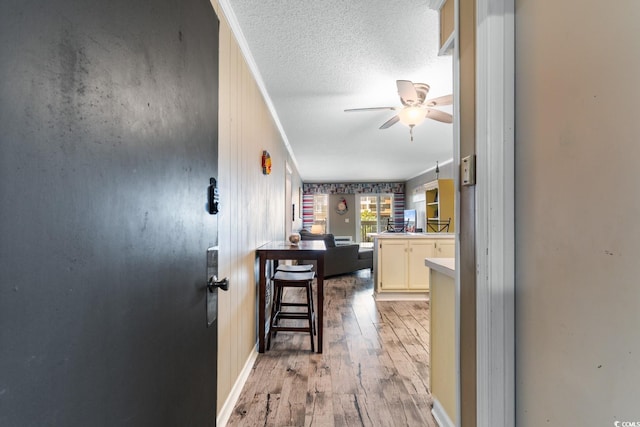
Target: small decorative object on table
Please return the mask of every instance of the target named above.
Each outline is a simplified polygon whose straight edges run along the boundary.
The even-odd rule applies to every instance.
[[[301,239],[300,234],[296,233],[289,235],[289,241],[290,241],[292,245],[298,245]]]

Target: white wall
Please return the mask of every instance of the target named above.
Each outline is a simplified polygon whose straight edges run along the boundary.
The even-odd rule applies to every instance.
[[[328,213],[329,217],[328,226],[329,224],[329,232],[337,236],[351,236],[355,242],[357,229],[356,231],[357,220],[356,213],[358,210],[355,194],[331,194],[329,197]],[[337,205],[343,197],[347,204],[348,211],[342,215],[337,212]],[[347,220],[350,222],[345,222]]]
[[[230,277],[230,292],[219,292],[218,345],[218,411],[222,407],[256,343],[256,300],[257,288],[255,272],[255,249],[266,242],[285,239],[285,221],[291,220],[291,205],[285,206],[285,165],[287,160],[293,169],[291,199],[297,202],[300,177],[287,152],[276,126],[217,1],[213,0],[213,4],[220,21],[219,157],[219,180],[221,207],[219,217],[220,275]],[[269,151],[273,166],[271,175],[262,175],[261,158],[263,149]],[[301,220],[297,219],[292,229],[301,228]]]
[[[613,426],[615,421],[640,421],[637,390],[640,378],[640,282],[638,278],[640,247],[640,202],[636,161],[640,156],[640,37],[638,33],[640,1],[624,0],[610,3],[592,0],[571,0],[559,2],[516,0],[516,394],[517,426]]]
[[[438,177],[436,177],[435,168],[427,170],[427,171],[407,181],[405,185],[405,204],[408,210],[415,207],[412,202],[413,195],[417,187],[422,187],[427,183],[434,181],[437,179],[454,179],[453,170],[454,170],[452,161],[445,161],[445,163],[440,165]]]

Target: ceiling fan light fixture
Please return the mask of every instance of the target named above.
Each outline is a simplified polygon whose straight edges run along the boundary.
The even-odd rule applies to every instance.
[[[425,120],[426,115],[426,111],[419,107],[405,107],[400,111],[398,115],[400,122],[406,125],[411,127],[417,125],[421,123]]]

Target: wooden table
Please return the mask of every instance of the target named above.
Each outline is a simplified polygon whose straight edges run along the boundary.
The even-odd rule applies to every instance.
[[[259,353],[264,353],[266,341],[266,330],[267,318],[271,318],[267,310],[267,286],[268,282],[266,276],[267,263],[270,261],[287,260],[317,260],[316,270],[317,286],[316,294],[317,310],[316,314],[317,320],[317,352],[322,354],[323,332],[323,305],[324,257],[326,248],[323,240],[305,240],[294,246],[285,241],[273,242],[268,243],[256,249],[256,255],[259,259],[259,289],[258,312],[258,349]]]

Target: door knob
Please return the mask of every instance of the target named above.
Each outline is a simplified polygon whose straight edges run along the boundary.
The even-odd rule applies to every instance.
[[[225,277],[224,279],[218,281],[217,276],[214,275],[209,277],[207,285],[207,289],[213,294],[214,288],[219,288],[225,291],[228,291],[229,287],[229,282],[228,278]]]

